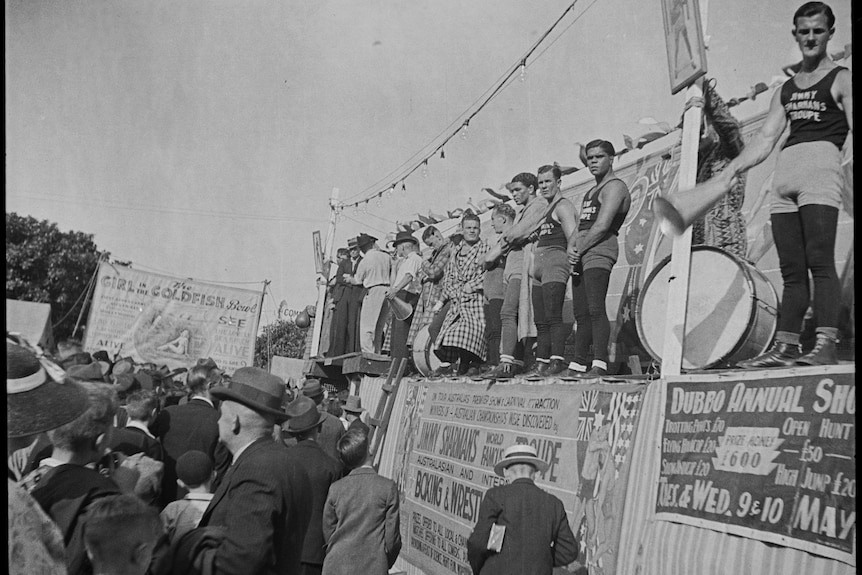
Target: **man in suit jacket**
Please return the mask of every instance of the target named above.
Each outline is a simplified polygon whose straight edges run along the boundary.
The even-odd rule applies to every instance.
[[[154,393],[149,391],[138,391],[127,398],[126,409],[128,420],[125,427],[113,429],[109,448],[113,451],[117,451],[129,456],[140,453],[159,461],[163,461],[163,449],[160,442],[151,432],[148,427],[154,420],[158,406],[158,399]]]
[[[339,462],[339,457],[336,447],[338,441],[345,432],[345,430],[339,418],[321,409],[320,406],[324,397],[324,392],[321,383],[315,379],[307,379],[304,383],[302,389],[302,394],[306,397],[312,399],[322,412],[324,418],[321,427],[320,433],[317,441],[327,455]]]
[[[325,553],[325,544],[322,528],[322,520],[324,507],[331,484],[342,478],[342,466],[340,462],[333,459],[324,452],[316,440],[324,418],[312,399],[300,395],[286,408],[290,418],[286,429],[298,442],[287,450],[295,466],[306,471],[311,482],[312,496],[312,514],[303,547],[302,558],[303,575],[317,575],[321,574]]]
[[[183,538],[207,532],[206,527],[218,527],[221,534],[218,544],[204,549],[194,564],[211,566],[213,574],[262,575],[300,575],[304,538],[311,520],[313,493],[307,473],[299,468],[282,443],[273,440],[273,428],[289,417],[281,408],[285,391],[284,380],[259,368],[245,367],[235,371],[229,386],[212,389],[212,396],[222,400],[220,417],[218,421],[219,437],[233,457],[233,462],[202,518],[198,529],[192,531]]]
[[[361,429],[351,429],[339,441],[338,448],[342,462],[351,470],[348,476],[334,483],[330,488],[323,515],[323,532],[327,547],[323,568],[323,575],[345,575],[357,573],[364,575],[385,575],[395,562],[401,549],[398,488],[395,483],[389,479],[379,476],[372,466],[368,450],[368,437]]]
[[[479,509],[479,519],[467,543],[468,559],[474,574],[515,575],[533,574],[538,575],[551,575],[553,567],[567,565],[578,557],[578,544],[569,525],[562,501],[536,486],[533,481],[537,471],[544,472],[549,466],[538,457],[534,447],[527,445],[515,445],[508,448],[495,467],[495,473],[509,480],[510,484],[493,487],[486,492]],[[489,541],[492,525],[505,527],[501,549],[497,551],[489,550]]]
[[[216,458],[216,447],[219,438],[218,423],[219,414],[214,405],[210,392],[213,386],[218,385],[222,379],[222,373],[212,359],[202,359],[188,372],[187,381],[191,399],[183,405],[170,405],[159,413],[151,427],[152,433],[161,440],[164,451],[165,468],[163,477],[161,507],[184,496],[186,490],[178,491],[177,478],[175,469],[177,459],[186,452],[194,450],[205,452],[216,464],[216,469],[224,469],[224,457]]]

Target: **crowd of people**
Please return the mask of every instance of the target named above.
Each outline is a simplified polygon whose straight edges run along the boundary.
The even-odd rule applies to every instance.
[[[306,379],[296,389],[261,368],[245,367],[228,376],[211,358],[202,358],[189,369],[175,372],[137,364],[130,358],[109,359],[107,354],[82,352],[79,341],[63,341],[51,356],[15,334],[7,334],[7,443],[9,572],[14,573],[124,574],[251,573],[335,574],[353,573],[358,566],[370,573],[387,573],[401,549],[399,501],[395,483],[378,475],[371,463],[369,430],[359,396],[343,394],[329,395],[318,380]]]
[[[256,367],[242,367],[228,377],[211,358],[202,358],[190,368],[177,370],[84,351],[78,341],[62,341],[52,355],[7,331],[7,534],[10,573],[129,574],[385,574],[394,566],[402,548],[398,485],[375,471],[358,396],[328,396],[320,382],[310,378],[293,390],[280,378]],[[335,305],[329,353],[380,353],[386,346],[386,301],[410,305],[412,314],[395,313],[388,334],[392,355],[405,358],[418,331],[427,328],[443,366],[438,372],[506,378],[524,370],[525,347],[534,336],[536,358],[529,376],[607,374],[609,325],[604,300],[618,248],[616,236],[631,204],[628,189],[613,173],[614,148],[608,141],[596,140],[586,146],[587,164],[596,181],[578,208],[561,196],[559,167],[549,165],[514,176],[508,186],[519,212],[504,203],[494,209],[491,222],[497,238],[482,240],[478,215],[466,213],[457,235],[446,239],[432,226],[421,234],[432,253],[421,259],[418,240],[406,232],[395,237],[396,262],[366,233],[353,240],[339,264],[333,295]],[[803,56],[800,70],[774,97],[764,125],[749,146],[707,185],[730,188],[736,176],[767,158],[789,123],[789,135],[779,155],[771,225],[785,283],[775,344],[767,352],[742,364],[750,368],[835,363],[837,299],[833,252],[838,206],[839,152],[852,127],[851,73],[830,61],[826,49],[835,27],[831,8],[820,2],[808,2],[793,14],[794,35]],[[487,489],[479,506],[477,522],[465,546],[474,574],[546,572],[576,560],[579,549],[561,500],[536,486],[535,475],[548,467],[529,444],[508,446],[493,468],[507,483]],[[809,297],[808,272],[813,276],[818,343],[804,356],[799,348],[799,330]],[[577,327],[574,360],[565,364],[562,301],[571,282]]]
[[[427,329],[431,347],[441,363],[432,375],[460,375],[503,379],[522,374],[526,377],[593,377],[608,374],[610,327],[605,305],[610,273],[618,258],[618,234],[631,203],[628,187],[613,173],[614,146],[606,140],[595,140],[586,145],[586,164],[597,183],[585,196],[579,209],[561,193],[561,169],[555,165],[543,165],[534,173],[519,173],[506,185],[518,210],[507,202],[496,204],[491,213],[492,238],[482,238],[480,216],[467,209],[455,234],[446,239],[434,225],[423,228],[422,239],[428,249],[424,259],[420,254],[420,241],[409,231],[400,231],[391,242],[392,254],[381,249],[375,237],[362,233],[338,252],[338,268],[332,280],[331,300],[334,304],[327,357],[357,352],[378,355],[388,351],[394,361],[413,358],[413,347],[420,330]],[[570,284],[577,326],[574,357],[567,363],[564,352],[568,334],[563,322],[563,303]],[[525,352],[534,348],[535,361],[525,366]]]

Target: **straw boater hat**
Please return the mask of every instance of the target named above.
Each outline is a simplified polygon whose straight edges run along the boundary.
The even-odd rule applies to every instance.
[[[285,392],[284,382],[280,377],[270,374],[262,369],[254,367],[244,367],[235,371],[228,386],[216,387],[211,390],[211,395],[219,399],[233,401],[246,406],[261,414],[273,416],[278,424],[283,422],[289,417],[281,408]]]
[[[407,242],[411,242],[418,246],[419,246],[419,241],[413,236],[411,232],[402,231],[397,233],[396,237],[392,243],[393,247],[397,247],[401,243]]]
[[[79,385],[66,378],[64,373],[58,366],[38,357],[35,352],[7,340],[7,437],[14,438],[23,437],[54,429],[72,421],[84,413],[89,405],[86,393]]]
[[[495,465],[494,470],[497,475],[504,476],[503,470],[514,464],[525,463],[532,465],[541,473],[545,472],[548,468],[548,464],[537,456],[536,450],[533,446],[524,444],[516,444],[508,448],[504,451],[503,458]]]
[[[308,397],[300,396],[289,404],[286,411],[289,417],[287,427],[287,431],[291,433],[300,433],[311,429],[322,423],[326,416],[318,410],[315,402]]]
[[[366,410],[361,406],[361,398],[358,396],[349,396],[346,401],[342,408],[344,411],[357,414],[360,414]]]

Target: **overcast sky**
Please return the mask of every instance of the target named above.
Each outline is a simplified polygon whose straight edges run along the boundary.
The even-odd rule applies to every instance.
[[[393,183],[403,163],[447,135],[569,6],[569,0],[439,0],[427,1],[365,0],[195,1],[7,0],[5,4],[6,90],[6,210],[56,222],[61,229],[93,233],[98,247],[140,269],[259,289],[263,279],[272,281],[261,324],[273,321],[279,300],[296,309],[316,301],[311,238],[314,229],[326,236],[329,194],[337,186],[343,200],[362,198]],[[398,220],[459,207],[488,196],[481,191],[548,162],[578,165],[576,143],[602,137],[621,147],[624,133],[637,137],[645,128],[637,120],[647,116],[675,125],[681,116],[685,96],[670,94],[660,0],[580,0],[529,61],[524,81],[515,80],[470,123],[467,138],[455,137],[428,165],[428,177],[416,171],[381,208],[372,200],[368,215],[345,210],[336,230],[336,246],[363,230],[382,238]],[[708,4],[708,69],[724,99],[745,95],[756,82],[768,82],[799,57],[790,31],[796,3],[783,0],[711,0]],[[850,0],[830,1],[839,22],[829,51],[837,52],[850,42]]]

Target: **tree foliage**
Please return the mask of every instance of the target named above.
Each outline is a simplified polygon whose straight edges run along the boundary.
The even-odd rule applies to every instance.
[[[6,298],[51,304],[55,341],[71,336],[81,308],[85,301],[85,291],[99,261],[100,253],[93,239],[93,235],[75,231],[63,232],[53,223],[46,220],[40,221],[30,216],[23,217],[13,213],[6,213]]]
[[[306,343],[306,337],[311,328],[299,328],[292,321],[280,320],[264,327],[261,334],[256,338],[254,365],[262,368],[266,368],[272,356],[278,356],[302,359],[304,354]]]

